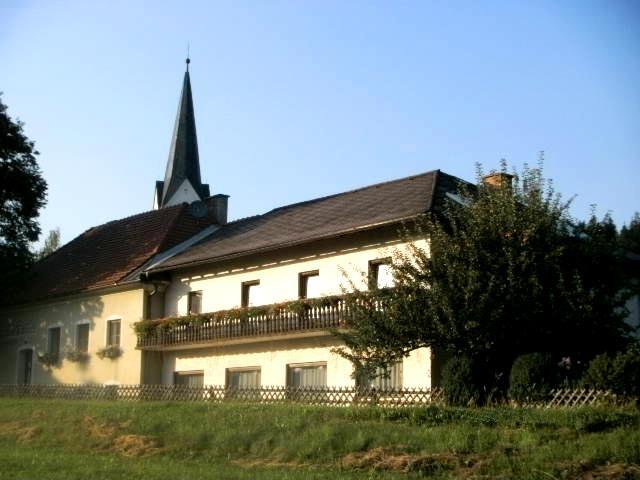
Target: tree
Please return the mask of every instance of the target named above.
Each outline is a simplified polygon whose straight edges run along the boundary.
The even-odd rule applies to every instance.
[[[633,216],[628,226],[624,225],[620,232],[620,243],[621,247],[630,252],[640,255],[640,213],[636,212]]]
[[[60,246],[60,231],[59,227],[49,231],[48,235],[44,242],[43,246],[36,254],[37,260],[40,260],[48,256],[57,250]]]
[[[7,113],[7,108],[0,99],[0,302],[8,301],[25,280],[25,275],[33,261],[33,255],[29,249],[29,244],[37,240],[40,230],[37,220],[40,210],[45,204],[47,187],[36,160],[38,153],[34,147],[34,143],[23,134],[23,123],[11,119]]]
[[[450,201],[443,213],[426,215],[404,231],[408,240],[416,235],[429,238],[428,249],[410,243],[409,252],[396,252],[393,268],[396,285],[394,289],[361,291],[357,289],[348,301],[353,314],[349,331],[338,333],[347,346],[336,351],[353,362],[357,369],[370,369],[394,362],[418,347],[430,347],[457,357],[470,357],[486,393],[499,386],[504,391],[511,364],[521,354],[541,351],[550,352],[557,359],[569,357],[574,362],[585,362],[599,352],[618,349],[626,337],[628,328],[624,322],[625,279],[618,273],[622,258],[611,218],[593,219],[576,226],[568,214],[569,203],[562,200],[542,174],[542,167],[526,168],[521,175],[515,174],[511,181],[498,186],[484,185],[482,170],[478,168],[478,185],[463,188],[457,201]],[[501,174],[506,175],[507,164],[503,162]]]

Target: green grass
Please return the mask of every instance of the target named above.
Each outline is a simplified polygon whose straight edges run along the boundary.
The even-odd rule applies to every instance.
[[[0,403],[0,479],[40,478],[63,479],[87,478],[176,479],[186,478],[289,479],[340,478],[354,479],[435,478],[493,478],[554,479],[579,478],[586,473],[618,468],[627,471],[627,479],[640,474],[633,466],[640,464],[640,411],[631,409],[528,410],[505,408],[474,409],[431,407],[400,409],[310,407],[295,405],[282,405],[96,402],[2,399]]]

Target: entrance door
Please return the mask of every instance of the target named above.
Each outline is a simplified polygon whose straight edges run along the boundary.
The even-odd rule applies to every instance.
[[[18,358],[18,384],[26,385],[31,384],[32,367],[33,357],[33,349],[24,349],[19,351]]]

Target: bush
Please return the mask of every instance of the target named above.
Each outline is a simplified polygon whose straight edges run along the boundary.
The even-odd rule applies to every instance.
[[[452,357],[445,365],[442,372],[442,384],[446,401],[449,405],[460,406],[465,406],[477,404],[480,399],[480,390],[476,384],[473,365],[472,361],[467,357]]]
[[[632,396],[636,397],[640,396],[640,344],[634,344],[624,352],[620,352],[614,357],[604,354],[597,356],[591,361],[587,370],[583,378],[583,384],[588,387],[604,390],[610,390],[617,394]]]
[[[531,353],[517,357],[512,366],[510,376],[509,397],[519,403],[542,400],[557,383],[557,365],[550,354],[546,353]]]

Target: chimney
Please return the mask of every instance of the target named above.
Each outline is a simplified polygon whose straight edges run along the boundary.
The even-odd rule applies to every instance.
[[[513,175],[503,172],[495,172],[487,175],[483,177],[483,183],[485,186],[492,187],[500,188],[505,187],[510,189],[512,187],[512,183]]]
[[[228,201],[229,195],[221,194],[217,194],[210,197],[206,200],[208,206],[209,214],[210,218],[212,218],[214,222],[220,225],[224,225],[227,223]]]

